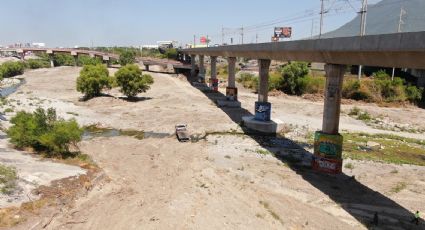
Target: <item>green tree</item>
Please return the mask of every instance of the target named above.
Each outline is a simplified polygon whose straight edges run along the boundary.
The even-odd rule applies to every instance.
[[[11,143],[15,145],[16,147],[21,148],[31,146],[36,146],[38,142],[37,141],[37,123],[34,118],[34,116],[30,113],[25,112],[20,110],[10,121],[12,125],[7,131],[7,135],[10,137]]]
[[[17,62],[11,61],[6,61],[8,62],[4,62],[1,66],[0,64],[0,77],[3,78],[7,78],[23,74],[25,69],[25,63],[18,61]]]
[[[19,148],[30,147],[40,151],[44,151],[50,155],[65,154],[69,152],[69,146],[74,145],[81,140],[81,135],[83,134],[83,130],[79,126],[77,122],[73,119],[69,121],[57,118],[55,110],[51,108],[46,111],[46,110],[39,108],[34,113],[18,112],[11,120],[12,126],[7,131],[7,133],[14,145]]]
[[[125,66],[121,68],[115,73],[116,83],[119,87],[121,87],[120,91],[128,97],[135,97],[139,93],[147,91],[153,83],[153,78],[149,75],[143,75],[141,69],[137,65],[131,64]]]
[[[85,65],[81,71],[80,70],[80,75],[77,79],[77,91],[84,93],[86,98],[90,98],[95,97],[100,95],[102,90],[106,88],[110,88],[109,72],[105,65],[97,64],[99,65]]]
[[[78,66],[91,65],[95,65],[102,64],[102,60],[101,59],[97,57],[93,57],[93,58],[88,55],[79,55],[78,58],[78,62],[77,60]]]
[[[294,62],[289,64],[282,68],[283,81],[282,84],[282,89],[285,93],[292,94],[298,94],[296,95],[302,94],[303,83],[302,78],[303,78],[308,75],[309,71],[307,63],[303,62]]]
[[[69,54],[57,53],[56,52],[53,56],[54,65],[57,66],[74,66],[75,62],[75,60],[73,56]]]
[[[171,59],[177,59],[177,49],[173,48],[170,48],[166,50],[164,56],[163,54],[164,58]]]
[[[42,59],[30,59],[26,61],[27,66],[31,69],[48,68],[50,67],[50,62]]]
[[[128,64],[132,64],[135,63],[136,59],[136,53],[133,51],[131,50],[127,50],[129,51],[125,51],[121,52],[119,59],[119,62],[121,66],[124,66]]]
[[[83,134],[83,130],[79,126],[75,119],[69,121],[59,120],[53,123],[52,128],[47,132],[43,134],[39,137],[40,144],[47,149],[48,152],[55,153],[60,153],[60,154],[69,152],[69,145],[76,145],[77,141],[81,141],[81,135]]]

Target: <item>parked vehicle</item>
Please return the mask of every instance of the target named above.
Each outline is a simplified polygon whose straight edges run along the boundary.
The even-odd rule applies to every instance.
[[[187,130],[187,125],[185,124],[179,124],[175,126],[176,131],[176,135],[177,139],[181,142],[186,142],[190,140],[190,138],[189,134]]]

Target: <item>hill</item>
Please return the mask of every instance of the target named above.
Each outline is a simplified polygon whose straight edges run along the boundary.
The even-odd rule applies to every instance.
[[[382,1],[368,6],[366,31],[366,35],[397,33],[401,8],[407,13],[403,14],[402,20],[405,22],[401,27],[401,32],[408,32],[425,31],[425,0],[382,0]],[[323,34],[322,37],[325,38],[340,37],[355,36],[359,35],[361,18],[360,20],[360,14],[352,20],[336,30]]]

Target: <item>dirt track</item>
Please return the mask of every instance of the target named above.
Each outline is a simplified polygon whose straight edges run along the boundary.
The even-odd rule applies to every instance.
[[[40,229],[42,225],[51,220],[48,229],[274,229],[357,229],[365,228],[359,221],[369,222],[375,210],[386,213],[382,215],[388,227],[406,226],[412,211],[425,206],[425,168],[416,166],[399,166],[368,162],[351,161],[357,166],[352,170],[345,169],[346,176],[334,177],[317,175],[305,169],[289,166],[271,155],[260,154],[266,146],[258,138],[241,135],[216,134],[196,143],[179,143],[173,138],[148,138],[140,140],[129,137],[98,138],[84,141],[80,144],[82,152],[90,154],[110,179],[95,185],[91,191],[79,199],[71,208],[57,211],[53,218],[51,213],[18,226],[16,229]],[[140,102],[131,102],[111,97],[96,98],[87,102],[78,101],[80,94],[75,91],[75,80],[79,69],[71,67],[62,67],[53,69],[32,71],[26,74],[27,84],[9,98],[21,101],[21,108],[32,109],[38,106],[55,107],[60,116],[67,118],[74,117],[83,125],[97,123],[119,129],[134,129],[172,134],[176,123],[187,123],[191,132],[201,134],[207,131],[227,131],[238,128],[237,121],[241,114],[252,112],[256,95],[241,89],[240,101],[247,111],[217,108],[202,92],[192,86],[184,79],[162,74],[153,74],[155,82],[150,91],[141,95]],[[306,125],[312,130],[320,128],[322,104],[292,97],[270,97],[273,104],[273,116],[287,123]],[[402,122],[420,123],[425,117],[425,111],[412,108],[407,111],[366,106],[373,111],[386,112]],[[342,129],[378,132],[347,116],[342,116]],[[406,182],[406,188],[396,193],[391,190],[398,182]],[[288,148],[268,149],[274,151],[289,152]],[[111,90],[110,95],[121,96],[117,90]],[[418,136],[424,139],[423,135],[404,133],[405,136]],[[351,180],[350,175],[356,175],[356,180]],[[391,173],[396,169],[398,174]]]

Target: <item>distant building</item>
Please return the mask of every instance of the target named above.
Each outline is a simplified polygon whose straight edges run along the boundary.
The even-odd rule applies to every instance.
[[[46,47],[46,44],[44,43],[34,42],[36,43],[32,43],[31,46],[31,47],[38,48],[42,48]]]
[[[144,49],[158,49],[159,47],[159,45],[142,45],[141,48]]]

